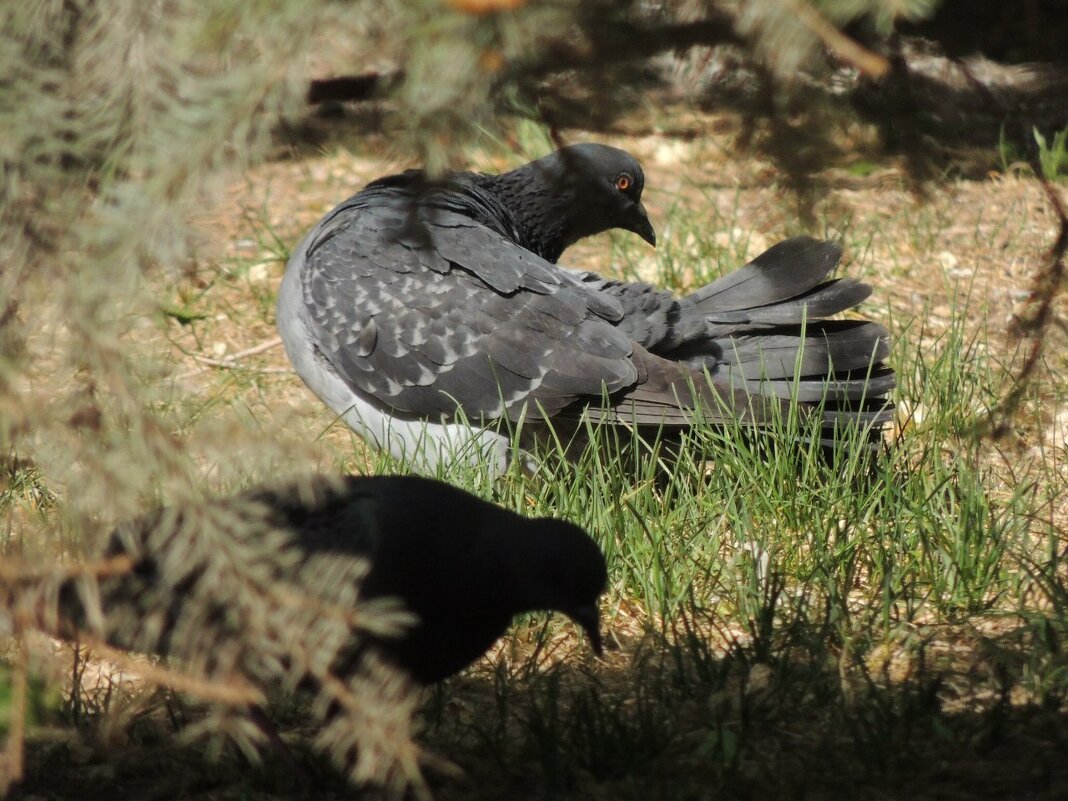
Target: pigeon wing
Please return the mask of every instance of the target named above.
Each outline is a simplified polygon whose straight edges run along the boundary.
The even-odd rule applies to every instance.
[[[620,314],[619,304],[562,277],[559,269],[462,214],[376,196],[342,205],[309,240],[302,286],[308,323],[320,352],[347,382],[395,412],[417,416],[453,416],[459,408],[469,419],[518,418],[523,414],[550,415],[582,396],[614,392],[636,382],[638,372],[629,358],[633,343],[609,321]]]

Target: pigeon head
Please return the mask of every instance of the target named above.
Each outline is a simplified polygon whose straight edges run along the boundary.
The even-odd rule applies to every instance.
[[[566,248],[582,238],[616,228],[634,232],[651,245],[656,245],[656,236],[641,198],[644,187],[644,176],[641,166],[633,156],[620,149],[595,143],[584,143],[565,147],[543,158],[491,179],[498,197],[513,215],[525,246],[554,263]]]
[[[562,197],[567,200],[566,211],[572,226],[570,233],[577,239],[614,228],[620,228],[637,234],[648,243],[655,246],[656,236],[641,200],[644,184],[644,175],[640,164],[628,152],[605,145],[586,143],[563,148],[544,160],[550,163],[550,174],[562,189]]]
[[[524,611],[552,610],[561,612],[583,627],[597,656],[602,653],[598,599],[605,591],[608,577],[604,557],[600,549],[588,534],[576,525],[556,519],[543,518],[530,521],[529,529],[517,537],[512,574],[517,591],[522,594]]]

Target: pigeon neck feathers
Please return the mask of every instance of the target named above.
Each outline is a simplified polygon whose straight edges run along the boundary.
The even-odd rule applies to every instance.
[[[614,228],[630,230],[655,246],[655,234],[640,199],[645,179],[639,163],[624,150],[590,143],[570,146],[504,174],[493,175],[458,172],[434,182],[422,170],[411,170],[374,181],[367,186],[363,196],[379,198],[381,191],[399,196],[422,207],[460,213],[488,227],[522,247],[555,264],[566,248],[583,238]]]
[[[532,169],[532,163],[513,171],[495,176],[479,176],[484,187],[496,197],[505,199],[509,215],[514,222],[516,243],[552,263],[557,262],[564,250],[582,237],[574,234],[571,209],[576,205],[574,187],[547,181],[544,175]]]
[[[508,211],[518,233],[515,242],[554,264],[569,246],[581,239],[614,228],[622,228],[636,232],[652,244],[656,239],[640,201],[644,183],[644,175],[638,162],[624,151],[608,146],[588,143],[565,147],[547,156],[500,175],[479,175],[476,179],[485,190],[495,196]],[[617,181],[625,176],[626,189],[617,188]]]

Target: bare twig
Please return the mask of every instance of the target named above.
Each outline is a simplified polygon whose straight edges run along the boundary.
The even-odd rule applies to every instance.
[[[265,699],[262,691],[235,675],[224,679],[216,679],[194,676],[169,669],[153,663],[139,661],[124,651],[112,647],[85,632],[77,632],[78,640],[92,650],[97,655],[138,676],[151,684],[189,694],[202,700],[233,707],[262,704]]]
[[[1059,221],[1058,234],[1046,257],[1046,264],[1035,276],[1023,311],[1013,316],[1009,328],[1010,336],[1031,338],[1031,343],[1023,364],[1005,398],[993,409],[982,427],[982,431],[997,439],[1005,435],[1011,429],[1011,418],[1019,406],[1043,354],[1047,330],[1054,321],[1053,303],[1063,284],[1066,270],[1065,255],[1068,250],[1068,209],[1057,190],[1038,164],[1033,164],[1035,172]]]
[[[182,380],[196,375],[211,367],[222,369],[233,369],[241,366],[240,361],[250,356],[256,355],[276,347],[282,343],[281,337],[275,337],[255,346],[243,350],[220,359],[216,359],[198,354],[193,353],[189,354],[192,358],[203,366],[177,375],[176,380]],[[288,373],[292,371],[284,368],[259,368],[255,372],[268,373]]]
[[[264,352],[280,345],[282,341],[280,337],[275,337],[271,339],[218,360],[196,354],[193,354],[193,358],[205,364],[222,367],[233,367],[241,359]]]
[[[818,10],[805,0],[784,0],[784,4],[805,27],[822,41],[825,46],[837,57],[855,67],[868,77],[881,78],[889,72],[891,67],[890,62],[883,56],[868,50],[844,34],[833,24],[821,15]]]
[[[23,582],[37,582],[45,579],[63,581],[84,576],[93,576],[99,579],[123,575],[132,571],[134,560],[128,555],[121,555],[87,563],[74,563],[42,571],[27,567],[24,561],[16,557],[7,556],[0,559],[0,582],[8,583]]]

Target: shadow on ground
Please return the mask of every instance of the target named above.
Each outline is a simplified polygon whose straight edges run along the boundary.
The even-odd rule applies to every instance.
[[[926,653],[891,654],[880,664],[846,666],[842,655],[808,645],[819,640],[792,632],[790,642],[757,662],[753,648],[736,645],[716,655],[690,625],[669,637],[650,630],[626,637],[599,663],[571,636],[546,637],[547,628],[527,623],[510,643],[468,673],[427,692],[422,709],[422,742],[452,768],[432,765],[427,772],[435,799],[610,799],[772,798],[1055,799],[1068,794],[1068,715],[1052,698],[1044,705],[1023,699],[1018,690],[1025,666],[997,661],[1007,638],[1018,649],[1018,630],[986,641],[987,663],[954,664],[944,637]],[[278,705],[274,717],[300,768],[299,773],[272,752],[258,768],[224,747],[216,760],[200,745],[181,745],[175,738],[179,718],[194,722],[197,714],[157,698],[122,732],[106,738],[95,724],[37,736],[28,749],[28,777],[10,797],[22,799],[231,799],[353,798],[353,788],[307,747],[310,733],[293,699]],[[533,638],[542,644],[512,662]],[[358,797],[379,798],[380,793],[364,790]]]

